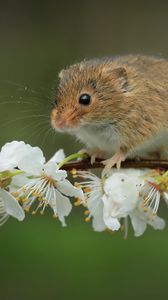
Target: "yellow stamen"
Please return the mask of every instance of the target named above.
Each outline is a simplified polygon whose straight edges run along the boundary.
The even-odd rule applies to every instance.
[[[72,175],[76,175],[77,171],[74,167],[70,172]]]
[[[81,205],[81,200],[82,199],[78,198],[77,199],[74,203],[75,206],[77,206]]]
[[[15,197],[17,197],[19,194],[17,191],[15,192],[10,193]]]
[[[87,193],[91,192],[93,190],[91,188],[87,187],[88,188],[84,188],[84,192]]]
[[[154,211],[152,214],[152,221],[155,221],[156,217],[156,213]]]
[[[56,213],[54,213],[53,218],[57,219],[58,218],[58,214]]]
[[[89,210],[85,210],[84,213],[84,215],[87,215],[91,212]]]
[[[27,206],[23,209],[27,212],[29,212],[30,208],[30,206]]]
[[[29,200],[29,199],[25,197],[25,198],[22,199],[22,202],[28,202]]]

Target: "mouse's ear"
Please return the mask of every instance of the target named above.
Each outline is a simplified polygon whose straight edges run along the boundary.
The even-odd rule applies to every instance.
[[[128,83],[128,78],[126,69],[123,67],[118,67],[114,69],[109,68],[105,68],[104,70],[106,74],[107,77],[108,75],[108,79],[113,81],[114,84],[116,88],[122,91],[122,92],[126,92],[127,91]]]
[[[119,88],[121,88],[122,91],[125,92],[127,91],[128,81],[127,72],[125,68],[123,67],[119,67],[115,69],[111,72],[115,75],[113,76],[116,76],[116,84],[117,84]]]
[[[64,69],[60,71],[58,75],[59,79],[62,79],[64,76],[65,78],[66,70]]]

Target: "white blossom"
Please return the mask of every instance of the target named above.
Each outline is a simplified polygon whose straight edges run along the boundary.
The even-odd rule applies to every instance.
[[[135,209],[131,212],[129,214],[133,228],[135,237],[138,237],[144,233],[148,225],[152,226],[154,229],[158,229],[160,230],[164,229],[165,225],[165,221],[157,215],[153,216],[151,207],[147,210],[149,211],[144,211],[144,209],[142,207],[141,200],[137,205]]]
[[[145,230],[148,224],[157,229],[163,229],[165,225],[164,220],[155,215],[152,214],[152,210],[150,207],[146,213],[142,206],[142,194],[140,197],[140,192],[144,186],[144,175],[147,170],[133,170],[135,169],[127,170],[124,169],[120,171],[113,170],[108,178],[100,178],[92,173],[84,171],[78,171],[77,175],[85,180],[79,183],[83,189],[87,207],[89,211],[88,219],[93,218],[93,228],[97,231],[101,231],[107,228],[113,231],[119,230],[121,227],[121,221],[122,219],[126,227],[128,227],[127,222],[129,216],[134,230],[135,236],[140,236]],[[125,230],[127,233],[127,228]]]
[[[49,205],[52,209],[54,213],[54,217],[58,217],[64,227],[66,225],[64,217],[68,216],[72,209],[72,205],[68,197],[65,196],[82,198],[83,195],[82,190],[75,187],[66,179],[67,175],[67,172],[59,169],[57,164],[53,161],[50,161],[41,166],[41,170],[38,165],[36,170],[35,168],[31,174],[31,178],[33,175],[33,178],[28,180],[29,181],[19,189],[13,193],[16,197],[22,199],[23,206],[27,211],[33,204],[38,199],[39,203],[33,213],[36,213],[39,208],[42,215],[46,207]],[[17,184],[17,177],[16,175],[14,181],[16,186],[19,185],[19,181]],[[25,163],[24,168],[24,172],[29,171],[30,175],[30,169],[27,170]]]
[[[65,157],[64,153],[62,149],[56,152],[54,156],[47,163],[40,148],[31,146],[21,142],[13,141],[15,142],[8,143],[1,149],[0,158],[1,171],[18,167],[23,173],[15,176],[12,181],[9,188],[12,193],[11,197],[15,196],[16,199],[22,203],[24,209],[28,211],[37,199],[39,203],[33,213],[35,213],[39,208],[42,214],[43,214],[46,207],[49,205],[54,212],[54,217],[58,217],[64,227],[65,225],[65,216],[68,216],[72,208],[71,202],[67,196],[73,197],[72,196],[81,198],[83,195],[82,190],[75,187],[66,179],[67,175],[67,172],[59,169],[58,163],[64,159]]]
[[[104,207],[102,199],[104,191],[103,188],[103,180],[92,173],[87,171],[77,171],[75,176],[79,176],[81,178],[85,180],[79,183],[79,184],[82,188],[84,192],[84,203],[88,209],[88,216],[85,221],[92,219],[90,218],[93,218],[92,224],[95,231],[102,231],[106,229],[107,228],[104,222],[103,217],[103,207]]]
[[[11,170],[17,167],[22,170],[24,169],[25,164],[27,164],[27,171],[28,169],[31,171],[33,170],[38,168],[36,167],[42,165],[45,161],[45,159],[42,152],[40,148],[36,147],[32,147],[28,144],[26,144],[22,141],[12,141],[14,142],[7,143],[3,146],[0,152],[0,171]],[[32,162],[32,158],[33,156],[33,160]]]
[[[120,227],[120,218],[125,218],[135,207],[138,199],[139,193],[139,188],[143,181],[140,177],[140,175],[144,174],[144,171],[138,172],[132,169],[132,171],[125,174],[123,170],[121,171],[115,171],[111,173],[107,179],[98,177],[92,173],[84,171],[78,171],[77,175],[84,179],[84,181],[79,183],[82,188],[83,188],[87,207],[90,213],[87,219],[93,217],[93,227],[96,231],[100,231],[104,230],[108,228],[114,231],[118,230]]]
[[[115,231],[120,228],[120,224],[119,219],[127,217],[130,211],[134,209],[138,200],[140,184],[143,180],[133,178],[133,169],[130,176],[124,173],[124,171],[120,171],[112,173],[109,178],[105,180],[104,185],[104,194],[102,198],[104,205],[104,221],[107,227],[112,230]]]
[[[17,200],[9,193],[3,189],[0,188],[0,226],[4,224],[10,216],[11,216],[21,221],[24,219],[25,215],[24,211],[20,205],[19,204]]]
[[[77,183],[78,187],[73,186],[67,179],[67,171],[59,169],[59,163],[65,159],[65,155],[63,149],[58,150],[47,163],[42,151],[39,147],[33,147],[23,142],[14,141],[4,145],[0,152],[0,169],[3,184],[5,182],[3,178],[4,171],[9,171],[9,177],[7,190],[0,188],[0,226],[11,216],[21,221],[25,218],[24,210],[28,211],[31,209],[33,215],[39,210],[42,215],[48,205],[54,211],[54,217],[58,217],[64,227],[66,225],[64,218],[70,214],[72,207],[69,197],[77,197],[77,203],[83,204],[88,209],[85,211],[86,217],[86,221],[92,220],[92,224],[95,231],[102,231],[106,229],[117,231],[125,224],[125,236],[128,228],[128,219],[130,218],[135,237],[142,235],[145,231],[148,225],[160,230],[165,227],[165,221],[157,215],[158,210],[161,197],[163,197],[168,205],[168,183],[167,172],[163,173],[149,172],[149,169],[122,169],[118,170],[114,169],[109,173],[107,177],[102,174],[101,178],[88,171],[75,171],[73,176],[82,178],[82,181]]]

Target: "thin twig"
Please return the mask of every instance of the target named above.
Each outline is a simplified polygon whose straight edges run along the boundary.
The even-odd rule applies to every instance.
[[[121,167],[124,168],[145,168],[158,169],[156,168],[164,169],[168,169],[168,161],[166,160],[127,160],[124,162],[122,162]],[[90,159],[84,159],[86,160],[78,161],[73,161],[69,163],[64,164],[61,169],[67,170],[68,171],[73,169],[73,168],[82,170],[89,169],[103,168],[104,166],[101,161],[103,161],[98,159],[97,159],[95,163],[93,164],[91,164]]]

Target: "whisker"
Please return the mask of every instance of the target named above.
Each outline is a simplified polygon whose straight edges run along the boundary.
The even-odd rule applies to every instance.
[[[40,138],[41,133],[47,129],[49,127],[45,126],[43,125],[45,124],[38,124],[38,126],[34,126],[33,131],[32,133],[27,134],[26,139],[31,143],[34,137],[36,138],[35,142],[36,142],[37,145],[37,141],[40,139],[41,141],[41,136]],[[22,134],[21,137],[25,138],[25,136],[26,135]]]
[[[56,132],[52,127],[51,125],[50,128],[51,129],[49,134],[51,135],[51,141],[54,146],[56,139],[57,132],[56,134]]]
[[[32,125],[33,130],[38,126],[42,126],[44,124],[49,124],[48,120],[40,120],[42,121],[38,120],[39,121],[35,120],[33,121],[22,128],[20,128],[20,131],[19,129],[18,133],[21,132],[21,134],[24,130],[25,132],[25,129],[31,128]]]
[[[6,127],[8,125],[13,124],[11,123],[16,122],[22,120],[34,118],[41,118],[41,117],[45,118],[50,119],[50,117],[45,115],[33,115],[29,116],[25,116],[16,118],[14,120],[10,120],[4,123],[3,122],[2,120],[1,123],[2,123],[1,127]]]
[[[41,147],[43,147],[44,144],[49,135],[51,128],[49,128],[44,135],[44,136],[41,143]]]
[[[34,93],[38,93],[39,95],[39,92],[37,92],[33,89],[28,86],[29,85],[23,85],[23,84],[8,80],[3,80],[3,82],[8,84],[11,85],[12,85],[19,88],[20,89],[21,89],[25,91],[30,91]]]
[[[51,131],[50,131],[52,139],[52,144],[55,145],[56,137],[57,137],[57,133],[51,126]]]
[[[1,108],[2,115],[0,119],[0,128],[4,131],[4,127],[9,126],[11,129],[12,124],[16,122],[17,123],[16,128],[19,127],[17,130],[17,133],[25,138],[25,132],[30,132],[28,139],[31,139],[35,136],[37,140],[42,134],[42,145],[46,142],[47,138],[54,132],[50,124],[50,108],[48,104],[52,102],[51,99],[52,99],[51,90],[53,94],[52,88],[47,88],[40,86],[39,90],[35,90],[27,85],[22,84],[8,80],[3,80],[3,82],[0,82],[0,86],[2,86],[3,94],[5,95],[0,95],[0,105],[8,105],[8,113],[5,117],[3,110],[7,107]],[[14,105],[16,105],[17,115],[16,113],[16,118],[13,118],[12,112],[14,109]],[[8,84],[9,86],[7,90]]]
[[[4,80],[1,82],[5,83],[15,86],[16,86],[20,88],[26,89],[28,88],[24,86],[26,85],[20,85],[22,84],[12,81],[8,80]]]
[[[15,97],[13,96],[5,95],[1,95],[0,98],[9,98],[13,99]]]
[[[52,144],[56,143],[55,142],[55,138],[57,137],[55,137],[57,134],[55,130],[51,127],[52,131],[51,129],[52,139]]]
[[[38,112],[39,113],[40,112],[39,109],[28,109],[24,110],[20,110],[20,113],[34,113]],[[50,112],[47,113],[49,114],[42,114],[45,116],[50,118]],[[41,113],[40,115],[42,115]]]
[[[31,139],[32,141],[32,137],[36,136],[37,138],[37,136],[40,137],[40,136],[44,131],[45,133],[46,128],[44,127],[41,128],[41,131],[38,126],[38,129],[33,131],[34,132],[30,135],[29,135],[28,139],[30,140]]]
[[[17,101],[19,100],[15,101],[7,101],[1,102],[0,100],[0,105],[9,104],[13,104],[14,105],[19,104],[23,104],[36,105],[37,107],[38,104],[33,102],[21,101]]]
[[[36,100],[39,100],[39,98],[37,98],[36,95],[39,96],[44,99],[44,98],[48,100],[50,99],[49,95],[45,96],[47,95],[43,95],[45,94],[39,91],[37,91],[25,84],[25,85],[15,82],[13,82],[9,80],[3,80],[3,83],[5,83],[11,86],[13,86],[19,89],[16,91],[19,92],[17,91],[26,93],[31,94],[31,97],[33,93],[34,95],[33,94],[34,99],[36,97]]]
[[[13,104],[17,103],[20,104],[24,103],[26,104],[39,105],[44,104],[44,100],[43,102],[42,99],[45,100],[44,97],[39,99],[40,98],[35,97],[22,95],[23,96],[16,96],[18,95],[13,96],[3,95],[4,96],[0,96],[1,99],[13,99],[9,101],[6,101],[0,102],[2,105],[2,103],[6,104],[7,102]],[[47,100],[47,105],[48,103],[48,98]]]

